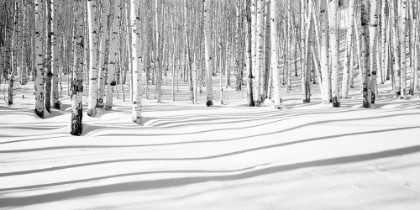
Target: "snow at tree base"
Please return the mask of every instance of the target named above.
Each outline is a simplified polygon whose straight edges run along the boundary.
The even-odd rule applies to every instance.
[[[353,209],[420,210],[420,57],[419,2],[412,0],[298,0],[199,0],[0,0],[0,93],[4,95],[0,105],[0,209],[19,209],[35,210],[56,209],[73,210],[110,209],[191,210],[204,209],[231,210],[313,209],[320,210]]]

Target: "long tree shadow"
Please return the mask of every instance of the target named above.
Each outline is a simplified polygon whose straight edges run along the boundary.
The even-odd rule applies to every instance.
[[[60,170],[72,168],[82,167],[96,165],[115,163],[119,163],[123,162],[125,163],[130,162],[153,161],[183,161],[202,160],[206,160],[219,158],[237,155],[252,152],[263,150],[298,144],[309,142],[324,140],[349,136],[361,135],[377,133],[405,130],[415,129],[419,129],[420,126],[416,126],[414,127],[410,127],[390,129],[352,133],[342,134],[305,139],[277,144],[258,147],[242,150],[220,154],[200,157],[180,158],[151,158],[133,159],[113,160],[101,161],[86,163],[76,164],[63,166],[59,166],[41,169],[37,169],[24,171],[20,171],[4,173],[0,173],[0,177],[20,175]],[[123,147],[131,147],[127,145]]]
[[[226,175],[222,172],[213,172],[216,173],[221,173],[223,174],[218,175],[191,177],[174,178],[145,181],[138,181],[112,184],[101,186],[90,187],[71,190],[63,192],[42,194],[43,195],[12,197],[0,198],[0,207],[12,207],[45,203],[73,198],[90,196],[99,194],[147,190],[183,186],[193,184],[218,181],[218,182],[247,179],[276,173],[312,167],[318,167],[351,163],[392,157],[411,154],[420,152],[420,145],[416,146],[402,148],[373,153],[350,156],[340,157],[299,163],[289,164],[248,171],[238,174]],[[1,189],[7,191],[15,189],[10,188],[8,189]],[[29,186],[26,188],[22,187],[21,189],[33,188]]]

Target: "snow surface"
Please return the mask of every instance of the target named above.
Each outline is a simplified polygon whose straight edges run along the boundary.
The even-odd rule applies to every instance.
[[[0,103],[0,209],[203,209],[420,209],[420,100],[416,97],[403,100],[393,98],[388,84],[380,85],[380,96],[372,109],[363,109],[358,88],[352,89],[349,99],[342,99],[342,108],[335,108],[320,104],[320,98],[315,85],[311,104],[301,104],[298,81],[291,94],[283,94],[285,110],[275,110],[269,100],[260,107],[246,107],[246,92],[236,92],[232,89],[225,106],[216,101],[214,107],[206,108],[201,97],[198,105],[193,105],[185,98],[172,102],[167,95],[162,103],[157,103],[152,94],[149,100],[144,100],[143,125],[137,125],[131,122],[131,103],[117,98],[112,111],[98,110],[98,116],[93,119],[84,114],[84,130],[81,137],[70,136],[70,102],[68,96],[64,96],[62,110],[54,110],[43,119],[37,118],[34,113],[33,83],[18,87],[14,105],[9,107]]]

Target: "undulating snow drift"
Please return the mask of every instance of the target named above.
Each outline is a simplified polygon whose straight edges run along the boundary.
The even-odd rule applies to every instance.
[[[230,97],[223,106],[216,101],[214,107],[206,108],[204,99],[199,100],[200,104],[192,105],[186,100],[172,102],[164,99],[160,105],[153,100],[145,100],[143,108],[143,126],[131,122],[131,102],[117,99],[112,111],[99,110],[96,118],[84,117],[84,131],[81,137],[74,137],[69,134],[70,127],[69,100],[67,96],[62,99],[62,111],[54,110],[44,119],[37,118],[33,112],[34,101],[30,84],[18,90],[14,105],[10,107],[0,104],[0,209],[209,209],[420,209],[420,100],[415,97],[408,100],[393,99],[387,85],[381,86],[379,98],[372,109],[363,109],[358,89],[352,89],[349,99],[342,99],[342,108],[335,108],[320,104],[320,98],[314,92],[311,104],[301,104],[299,89],[284,97],[285,110],[275,110],[269,100],[261,107],[246,107],[245,99]]]

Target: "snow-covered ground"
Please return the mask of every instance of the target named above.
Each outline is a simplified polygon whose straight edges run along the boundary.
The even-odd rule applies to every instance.
[[[233,91],[225,106],[216,101],[214,107],[206,108],[202,99],[198,105],[193,105],[186,99],[173,102],[168,95],[162,103],[156,103],[155,99],[144,100],[143,125],[137,125],[131,122],[131,102],[116,99],[114,109],[110,111],[99,110],[98,116],[94,118],[84,116],[84,131],[81,137],[70,136],[70,102],[68,96],[64,96],[62,110],[54,110],[43,119],[36,118],[34,111],[33,83],[18,87],[14,106],[9,107],[0,102],[0,209],[217,209],[420,209],[420,101],[416,96],[406,100],[394,99],[388,85],[380,85],[380,97],[372,109],[363,109],[358,88],[352,89],[349,99],[342,99],[342,108],[334,108],[321,104],[315,85],[311,104],[301,104],[298,81],[291,94],[284,95],[285,110],[275,110],[268,101],[261,107],[247,107],[245,99]]]

